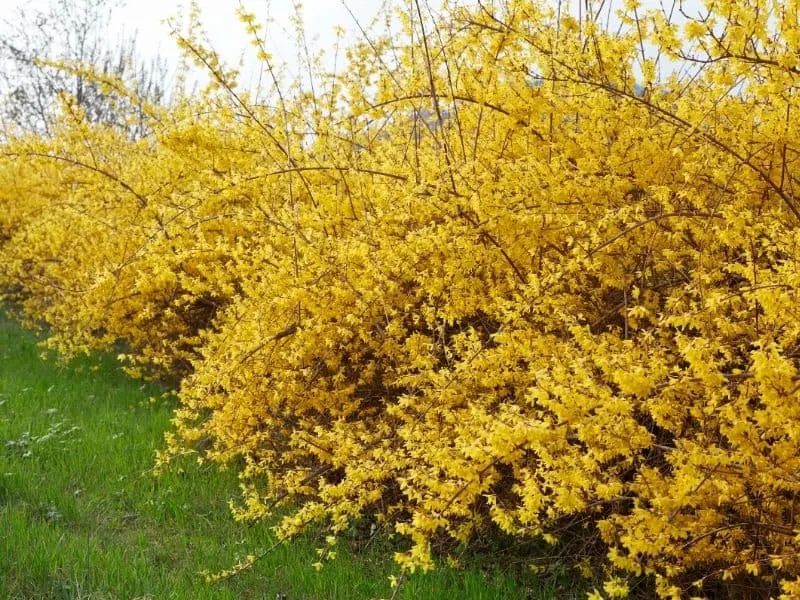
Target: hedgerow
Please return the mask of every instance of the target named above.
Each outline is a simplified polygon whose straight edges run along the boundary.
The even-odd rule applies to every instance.
[[[5,143],[0,168],[0,279],[32,319],[49,324],[51,345],[68,354],[125,340],[131,351],[121,358],[144,374],[181,373],[176,425],[161,460],[184,453],[241,469],[243,497],[235,516],[260,520],[283,506],[282,537],[323,521],[337,534],[365,516],[411,541],[396,558],[403,569],[432,568],[433,554],[492,530],[555,543],[579,535],[607,581],[597,596],[620,597],[643,575],[661,597],[701,596],[734,584],[789,598],[800,595],[797,495],[800,490],[800,346],[797,177],[800,44],[797,1],[760,0],[715,2],[697,16],[647,9],[634,0],[612,11],[592,2],[577,16],[534,0],[507,0],[469,7],[447,4],[436,14],[415,2],[394,14],[402,32],[375,36],[349,49],[349,68],[306,89],[300,82],[262,101],[236,85],[236,74],[195,36],[177,38],[184,51],[207,69],[213,81],[203,93],[164,110],[150,106],[151,134],[137,142],[107,127],[89,126],[66,98],[60,129],[51,137],[21,136]],[[254,16],[241,13],[267,73],[279,79]]]

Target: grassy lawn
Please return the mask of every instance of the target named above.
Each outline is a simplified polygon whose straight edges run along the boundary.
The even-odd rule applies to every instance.
[[[110,357],[78,361],[66,368],[40,358],[34,337],[0,314],[0,596],[3,600],[68,599],[259,599],[272,600],[281,592],[290,600],[389,598],[393,594],[387,579],[395,570],[388,551],[374,546],[359,554],[339,549],[339,558],[318,572],[310,566],[317,560],[315,549],[324,544],[310,535],[271,552],[251,570],[210,587],[198,573],[229,568],[237,559],[270,546],[274,539],[267,524],[249,526],[233,522],[226,504],[238,492],[235,476],[190,462],[157,478],[151,473],[154,455],[169,424],[172,406],[147,400],[159,391],[125,377]],[[511,568],[509,560],[490,562],[485,559],[462,570],[443,569],[410,577],[395,598],[409,599],[539,599],[571,597],[571,593]]]

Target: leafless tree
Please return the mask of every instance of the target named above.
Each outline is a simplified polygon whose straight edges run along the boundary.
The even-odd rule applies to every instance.
[[[52,0],[43,8],[20,8],[0,26],[0,116],[7,128],[49,135],[59,104],[59,97],[68,94],[90,122],[111,124],[123,128],[133,137],[139,137],[148,130],[142,106],[123,95],[105,89],[93,78],[79,72],[53,67],[50,63],[57,61],[88,66],[96,73],[121,79],[140,98],[155,104],[165,102],[168,73],[165,61],[157,56],[146,60],[137,53],[136,37],[110,39],[113,13],[124,5],[125,0]]]

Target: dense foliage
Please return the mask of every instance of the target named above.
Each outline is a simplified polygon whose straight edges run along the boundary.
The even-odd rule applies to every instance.
[[[594,2],[575,15],[535,0],[500,0],[469,8],[447,5],[436,16],[415,2],[396,14],[403,33],[374,37],[350,49],[348,71],[276,92],[267,103],[236,87],[235,76],[196,36],[178,41],[214,78],[204,94],[165,110],[150,107],[152,134],[134,142],[115,129],[89,124],[67,98],[59,128],[52,137],[21,137],[6,144],[0,164],[0,281],[30,319],[50,325],[51,345],[69,354],[126,340],[128,363],[146,374],[181,373],[181,404],[167,454],[197,451],[202,459],[240,467],[244,494],[238,517],[260,519],[279,506],[294,507],[281,526],[287,536],[320,520],[340,532],[357,518],[370,517],[412,541],[397,559],[404,568],[431,567],[431,551],[491,530],[558,543],[578,535],[589,558],[604,559],[604,597],[625,596],[631,581],[651,581],[661,597],[701,596],[726,581],[764,592],[800,596],[800,382],[800,251],[798,85],[800,81],[800,2],[779,0],[711,1],[698,15]],[[253,15],[241,13],[268,74],[276,73]]]

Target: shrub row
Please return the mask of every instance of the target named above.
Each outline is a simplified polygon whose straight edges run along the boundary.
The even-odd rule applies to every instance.
[[[67,99],[60,127],[52,136],[19,136],[4,144],[0,161],[0,283],[31,321],[48,323],[50,345],[69,355],[125,340],[127,366],[143,375],[178,374],[180,405],[163,459],[185,452],[240,469],[244,489],[237,517],[256,520],[289,506],[280,529],[287,537],[312,523],[327,522],[335,534],[364,517],[411,540],[396,560],[405,568],[430,568],[434,556],[489,530],[559,543],[575,539],[605,575],[604,597],[624,596],[632,582],[648,581],[661,597],[701,596],[734,584],[769,594],[800,595],[797,498],[800,491],[800,359],[798,181],[798,25],[782,1],[717,2],[706,17],[677,25],[630,2],[618,13],[620,28],[602,29],[600,16],[557,14],[536,0],[508,0],[470,9],[446,7],[435,21],[418,7],[397,16],[405,31],[351,47],[347,72],[319,80],[313,94],[298,84],[263,101],[236,87],[232,74],[197,39],[178,39],[185,51],[207,67],[213,81],[203,93],[164,110],[151,106],[150,135],[133,141],[122,132],[90,125]],[[264,43],[251,15],[241,13],[258,47]]]

